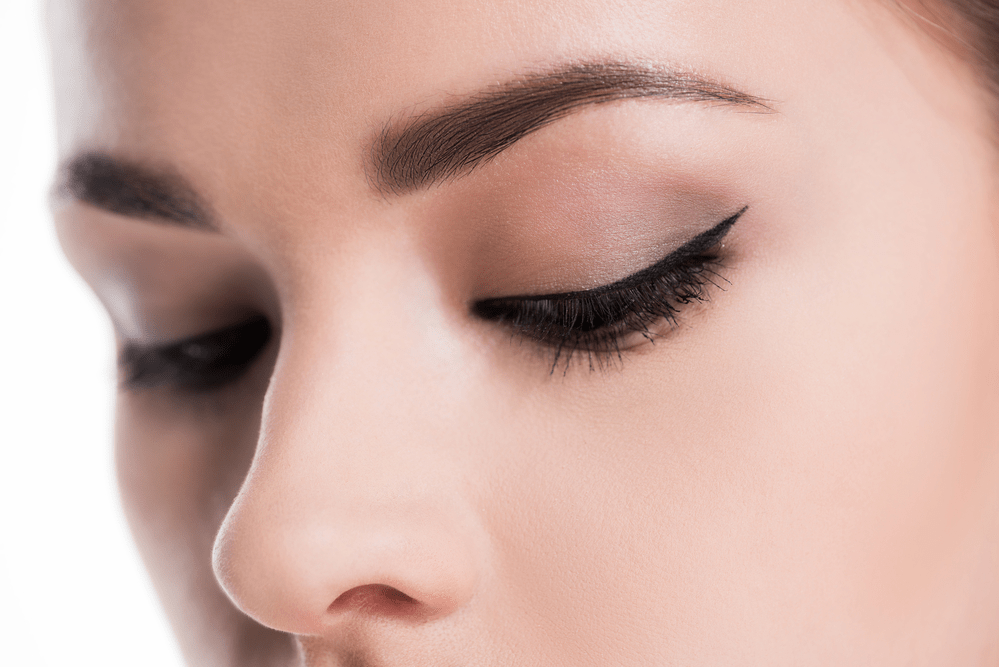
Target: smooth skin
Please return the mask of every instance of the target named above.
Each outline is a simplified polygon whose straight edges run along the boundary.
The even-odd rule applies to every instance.
[[[119,392],[117,458],[123,499],[132,528],[190,666],[254,666],[964,665],[999,665],[999,206],[990,102],[966,63],[894,12],[874,2],[794,0],[490,0],[263,0],[65,1],[50,6],[62,160],[90,151],[179,173],[212,209],[218,234],[116,214],[62,196],[54,207],[65,252],[108,307],[120,344],[164,344],[265,314],[277,335],[244,375],[222,389],[191,394],[166,385]],[[458,178],[399,194],[377,192],[367,160],[382,128],[566,63],[610,60],[696,72],[768,101],[772,114],[714,104],[642,99],[581,107]],[[551,372],[551,351],[469,311],[475,299],[589,288],[631,274],[744,206],[749,207],[725,241],[719,283],[649,342],[635,341],[591,370],[583,353]]]

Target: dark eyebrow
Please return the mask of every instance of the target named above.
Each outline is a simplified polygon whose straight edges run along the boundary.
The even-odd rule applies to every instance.
[[[617,62],[576,64],[541,73],[528,75],[471,96],[462,102],[397,123],[387,125],[376,139],[371,152],[371,167],[375,189],[384,194],[402,194],[461,175],[490,160],[524,136],[566,116],[584,106],[629,99],[650,98],[687,102],[702,102],[734,107],[759,113],[775,113],[766,100],[690,72]]]
[[[72,158],[61,168],[55,191],[56,196],[71,198],[116,214],[203,231],[218,232],[208,208],[192,186],[179,174],[167,168],[157,168],[95,152],[88,152]]]

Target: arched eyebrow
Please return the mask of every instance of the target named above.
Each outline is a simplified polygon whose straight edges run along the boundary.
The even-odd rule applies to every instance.
[[[372,144],[369,167],[375,189],[384,194],[403,194],[457,177],[492,159],[523,137],[586,106],[622,100],[648,98],[685,102],[697,102],[730,107],[758,113],[776,113],[768,101],[692,72],[619,62],[596,62],[570,65],[526,76],[470,96],[455,104],[386,126]]]

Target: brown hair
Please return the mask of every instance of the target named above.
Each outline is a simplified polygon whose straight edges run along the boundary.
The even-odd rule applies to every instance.
[[[999,102],[999,0],[891,0],[891,4],[908,16],[911,21],[971,64],[982,79],[983,84],[997,102]]]

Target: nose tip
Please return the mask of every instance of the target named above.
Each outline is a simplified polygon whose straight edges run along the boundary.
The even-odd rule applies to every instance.
[[[269,502],[250,492],[237,499],[216,540],[213,563],[218,581],[237,607],[265,626],[297,635],[325,636],[335,632],[345,620],[358,615],[408,621],[423,621],[447,616],[464,606],[474,593],[477,578],[474,546],[446,510],[431,510],[417,501],[409,508],[376,509],[331,511],[328,507],[318,512],[294,512],[294,504]]]

